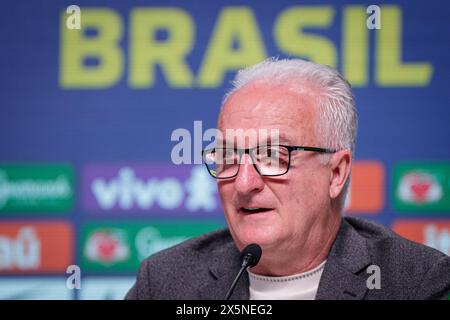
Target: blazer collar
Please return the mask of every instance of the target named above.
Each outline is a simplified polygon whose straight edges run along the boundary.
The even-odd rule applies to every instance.
[[[329,299],[362,299],[368,289],[366,285],[366,277],[359,275],[362,270],[369,265],[371,261],[367,248],[366,240],[347,222],[345,218],[342,217],[340,227],[327,259],[320,281],[316,299],[320,300]],[[206,281],[205,285],[201,286],[199,294],[201,300],[220,300],[224,298],[239,270],[240,262],[240,254],[230,236],[231,241],[226,244],[215,249],[211,254],[210,266],[209,272],[214,281]],[[249,300],[249,281],[247,272],[244,272],[241,278],[237,284],[230,300]]]
[[[362,299],[368,290],[366,282],[366,275],[360,272],[370,264],[371,260],[366,241],[344,218],[342,218],[340,228],[329,254],[322,274],[316,298],[317,300],[332,299],[338,300],[347,299]]]
[[[213,251],[209,270],[210,276],[215,280],[211,281],[207,281],[205,285],[200,288],[200,299],[205,300],[223,300],[240,268],[240,253],[232,240],[230,235],[231,241]],[[249,300],[249,281],[247,272],[244,272],[237,284],[229,300]]]

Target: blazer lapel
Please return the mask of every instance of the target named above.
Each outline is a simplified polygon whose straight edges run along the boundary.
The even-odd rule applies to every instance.
[[[328,256],[321,278],[316,298],[318,300],[334,300],[351,299],[363,299],[368,289],[366,283],[366,276],[363,271],[371,262],[365,239],[357,233],[349,223],[344,219],[342,219],[339,231]]]
[[[201,300],[223,300],[236,276],[240,268],[240,253],[232,241],[230,243],[212,252],[212,258],[209,270],[210,278],[200,289],[199,295]],[[244,272],[237,284],[230,299],[233,300],[249,300],[249,281],[247,272]]]

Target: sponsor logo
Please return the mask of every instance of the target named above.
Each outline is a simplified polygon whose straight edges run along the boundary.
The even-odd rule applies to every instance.
[[[125,213],[129,216],[129,212],[144,212],[148,215],[161,215],[167,213],[174,215],[202,215],[211,216],[211,213],[220,213],[219,199],[215,182],[209,175],[206,169],[202,166],[144,165],[96,165],[85,168],[83,180],[83,203],[86,211],[91,212],[108,211]]]
[[[402,163],[394,166],[394,193],[393,197],[394,203],[394,208],[398,211],[402,212],[411,211],[425,211],[444,212],[450,210],[450,187],[449,183],[450,177],[450,164],[442,163],[416,164],[412,163]]]
[[[434,175],[426,172],[411,172],[404,175],[399,182],[399,186],[397,190],[397,195],[400,200],[406,202],[415,204],[430,203],[437,202],[442,198],[443,194],[442,187]]]
[[[142,260],[159,251],[177,244],[188,239],[210,231],[222,228],[223,224],[215,222],[197,222],[175,221],[173,222],[164,222],[147,224],[133,223],[106,223],[104,224],[94,223],[83,226],[82,230],[80,250],[81,258],[81,269],[85,271],[102,271],[106,270],[115,271],[123,271],[136,272]]]
[[[0,273],[17,273],[15,272],[28,273],[53,272],[65,271],[66,267],[71,264],[72,254],[72,230],[69,224],[61,222],[0,222]]]
[[[34,228],[30,226],[26,226],[19,229],[16,237],[11,237],[0,236],[0,245],[2,253],[2,259],[0,259],[0,270],[16,268],[20,270],[29,270],[38,269],[40,264],[41,247],[41,243]]]
[[[73,291],[66,289],[66,279],[62,277],[43,278],[33,277],[9,277],[7,278],[0,278],[0,300],[69,300],[74,298]]]
[[[351,180],[345,206],[345,212],[349,214],[374,214],[378,213],[383,209],[384,205],[385,174],[383,165],[378,161],[356,161],[353,166]]]
[[[442,220],[429,220],[407,221],[400,220],[394,223],[392,227],[393,230],[400,235],[414,242],[421,243],[439,250],[448,255],[450,254],[450,221]]]
[[[128,245],[127,234],[123,230],[115,228],[98,230],[91,234],[91,235],[88,239],[85,249],[85,256],[92,261],[100,262],[106,264],[110,264],[126,260],[130,256],[129,243]]]
[[[0,167],[0,212],[42,212],[55,211],[66,212],[71,209],[73,200],[73,173],[70,167],[61,165],[49,166],[24,166],[15,165],[13,166],[4,166]]]
[[[168,248],[188,239],[188,237],[181,235],[175,235],[165,238],[162,235],[158,228],[154,227],[146,227],[138,231],[135,239],[135,243],[138,254],[139,260],[145,259],[146,257],[164,249]]]

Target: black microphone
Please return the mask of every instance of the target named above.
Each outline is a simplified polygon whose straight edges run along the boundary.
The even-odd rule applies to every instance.
[[[241,254],[241,268],[238,273],[226,295],[224,300],[229,300],[230,296],[231,296],[236,285],[242,274],[247,267],[252,267],[256,265],[259,261],[261,257],[262,253],[261,247],[257,244],[250,244],[244,248]]]

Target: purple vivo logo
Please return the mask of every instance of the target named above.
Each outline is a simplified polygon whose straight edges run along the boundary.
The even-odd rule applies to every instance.
[[[139,212],[154,216],[157,215],[164,216],[168,214],[172,216],[203,216],[221,215],[220,203],[215,182],[209,175],[203,166],[177,166],[169,164],[96,164],[85,167],[83,173],[82,188],[83,206],[86,211],[92,213],[110,212],[127,214]]]

